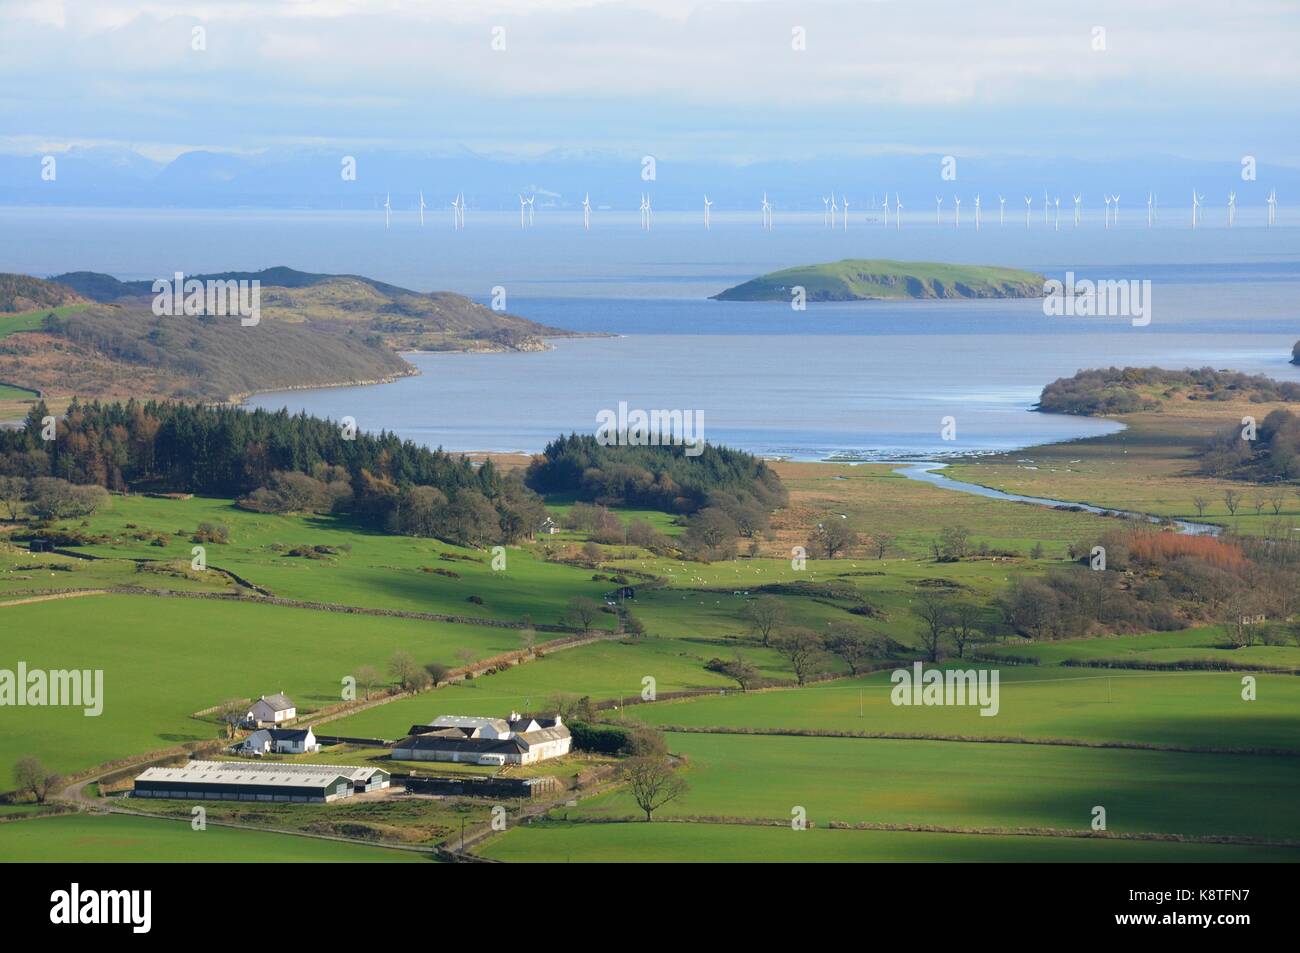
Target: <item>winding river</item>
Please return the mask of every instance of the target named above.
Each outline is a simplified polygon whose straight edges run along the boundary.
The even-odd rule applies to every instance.
[[[931,461],[915,461],[896,468],[894,472],[899,473],[908,478],[946,489],[1006,501],[1034,504],[1056,508],[1070,508],[1098,514],[1107,514],[1146,520],[1153,523],[1165,523],[1166,519],[1148,514],[1105,508],[1087,504],[1009,493],[969,482],[954,479],[941,472],[947,467],[946,463]],[[1179,533],[1190,535],[1219,535],[1223,528],[1212,524],[1182,520],[1171,520]]]

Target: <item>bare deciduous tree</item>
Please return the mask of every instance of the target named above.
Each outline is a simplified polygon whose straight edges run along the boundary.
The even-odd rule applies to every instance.
[[[808,676],[812,674],[824,651],[824,642],[818,634],[808,629],[794,629],[772,642],[773,646],[789,663],[799,685],[805,685]]]
[[[671,761],[665,756],[646,756],[632,759],[628,764],[626,774],[633,799],[645,814],[645,820],[650,823],[654,811],[683,795],[688,787],[685,781],[674,772]]]
[[[61,779],[58,774],[48,770],[39,759],[33,756],[25,756],[16,763],[14,769],[14,779],[16,788],[20,791],[31,793],[39,803],[44,803],[49,793],[56,788]]]
[[[920,594],[913,610],[926,625],[921,634],[922,644],[926,651],[928,661],[936,662],[944,639],[952,625],[952,606],[948,597],[939,593],[926,591]]]
[[[778,598],[765,594],[745,603],[742,614],[750,629],[761,641],[764,646],[768,646],[773,632],[785,621],[785,607]]]

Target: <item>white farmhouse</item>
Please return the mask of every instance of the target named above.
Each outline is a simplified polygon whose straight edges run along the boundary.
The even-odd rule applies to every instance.
[[[553,718],[530,718],[512,712],[508,719],[449,715],[441,716],[426,726],[412,726],[410,736],[395,744],[392,755],[393,760],[459,762],[481,764],[529,764],[567,754],[571,746],[571,734],[558,714]]]
[[[276,728],[263,728],[252,732],[234,748],[236,753],[248,756],[259,756],[270,753],[285,754],[317,753],[321,748],[310,726],[304,729]]]
[[[245,724],[254,727],[275,726],[296,718],[296,708],[294,704],[283,692],[268,696],[263,695],[252,705],[245,718]]]

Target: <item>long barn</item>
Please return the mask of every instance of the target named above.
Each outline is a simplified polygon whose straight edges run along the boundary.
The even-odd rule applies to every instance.
[[[156,767],[147,769],[135,779],[133,795],[137,797],[254,801],[329,802],[364,792],[386,788],[390,785],[390,773],[377,768],[304,764],[191,761],[177,768]]]

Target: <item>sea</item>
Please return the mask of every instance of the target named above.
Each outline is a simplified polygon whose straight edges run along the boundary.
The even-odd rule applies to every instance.
[[[698,213],[662,212],[644,229],[635,211],[595,210],[588,231],[577,214],[539,210],[530,228],[511,213],[468,212],[464,230],[453,229],[451,215],[396,212],[386,228],[382,212],[228,210],[0,209],[0,270],[47,276],[74,270],[103,271],[126,280],[285,265],[310,272],[360,274],[419,291],[451,290],[544,324],[594,336],[552,339],[542,352],[407,355],[420,374],[387,384],[258,394],[248,406],[304,411],[454,451],[539,451],[559,433],[594,433],[602,411],[661,409],[693,414],[708,441],[771,456],[802,460],[931,460],[999,452],[1115,431],[1115,421],[1039,413],[1033,409],[1045,383],[1085,368],[1109,366],[1215,367],[1300,381],[1290,350],[1300,336],[1300,218],[1281,210],[1277,226],[1266,227],[1263,209],[1239,209],[1233,229],[1211,211],[1193,231],[1188,211],[1165,207],[1149,228],[1145,208],[1122,209],[1120,221],[1107,228],[1100,211],[1086,211],[1080,225],[985,212],[980,229],[926,212],[906,212],[902,223],[856,212],[847,227],[827,228],[822,213],[777,214],[769,231],[754,214],[714,214],[707,230]],[[718,302],[710,296],[767,271],[843,258],[882,258],[1008,266],[1041,272],[1053,279],[1150,281],[1150,321],[1140,325],[1126,317],[1048,317],[1040,300],[994,300],[810,303],[801,311],[786,303]]]

